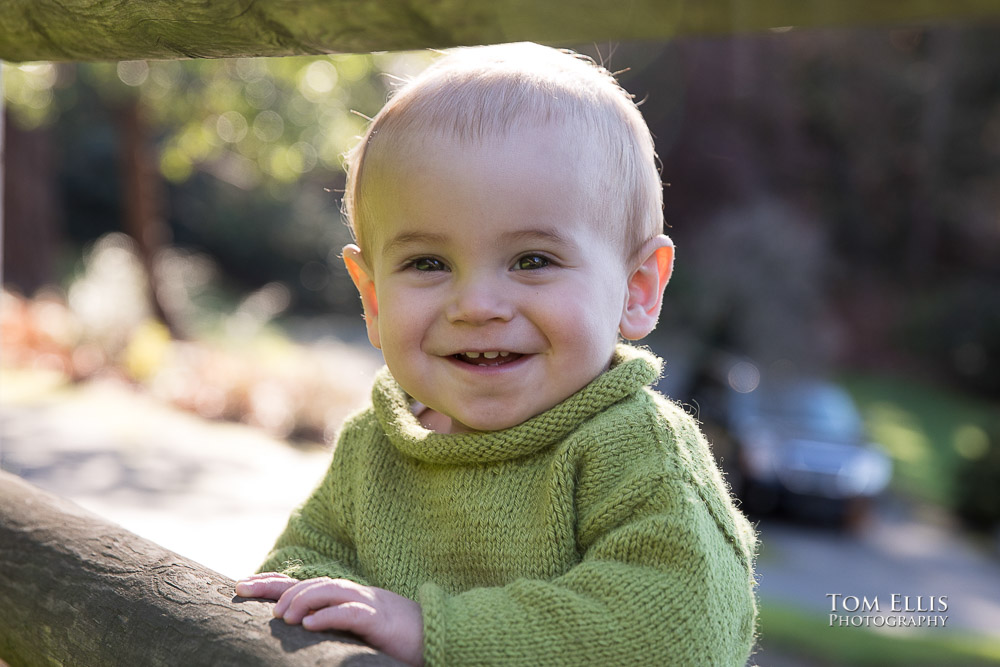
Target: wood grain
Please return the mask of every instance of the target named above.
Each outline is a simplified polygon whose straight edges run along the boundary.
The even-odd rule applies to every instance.
[[[272,603],[235,597],[233,580],[163,548],[62,499],[42,491],[12,475],[0,471],[0,659],[14,666],[66,664],[82,667],[104,665],[203,665],[207,666],[394,665],[402,664],[346,635],[310,632],[272,617]]]
[[[866,0],[626,0],[617,3],[600,0],[203,0],[4,0],[0,5],[0,58],[15,61],[40,60],[72,61],[238,57],[417,49],[528,40],[552,44],[576,44],[606,40],[660,40],[680,35],[721,34],[786,26],[834,26],[1000,17],[1000,4],[994,0],[893,0],[877,3]]]

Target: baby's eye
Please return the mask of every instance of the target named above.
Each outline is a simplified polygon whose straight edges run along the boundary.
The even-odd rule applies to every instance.
[[[432,257],[420,257],[410,261],[410,266],[419,271],[446,271],[447,267],[442,260]]]
[[[550,260],[544,256],[536,254],[531,254],[520,257],[516,262],[515,267],[519,270],[532,270],[544,268],[550,265]]]

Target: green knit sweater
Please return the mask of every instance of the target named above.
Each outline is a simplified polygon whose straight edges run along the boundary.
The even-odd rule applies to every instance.
[[[639,348],[619,345],[612,368],[557,406],[507,430],[445,435],[425,430],[411,412],[409,398],[384,368],[375,380],[372,406],[349,419],[342,430],[329,471],[307,502],[295,512],[260,571],[279,571],[300,579],[327,576],[384,588],[419,601],[422,607],[427,665],[744,665],[752,649],[756,610],[752,569],[756,535],[744,517],[735,509],[705,441],[692,419],[680,407],[646,387],[660,375],[660,361]]]

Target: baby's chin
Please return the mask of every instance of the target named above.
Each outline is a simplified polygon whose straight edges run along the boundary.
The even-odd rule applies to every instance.
[[[526,416],[493,414],[480,416],[476,415],[463,415],[459,418],[429,408],[420,417],[421,423],[427,428],[436,432],[456,434],[461,433],[492,432],[510,428],[526,421],[540,413],[535,412]]]

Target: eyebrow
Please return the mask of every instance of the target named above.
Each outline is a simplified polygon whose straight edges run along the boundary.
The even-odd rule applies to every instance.
[[[572,241],[568,238],[557,229],[551,229],[541,228],[539,229],[529,229],[506,232],[501,235],[501,240],[510,243],[517,242],[540,241],[551,243],[564,247],[572,245]]]
[[[416,231],[409,231],[400,233],[388,240],[382,250],[384,254],[412,244],[443,244],[446,240],[446,236],[442,234]]]
[[[505,232],[500,235],[500,242],[507,244],[511,244],[535,241],[542,241],[565,247],[573,245],[570,239],[555,229],[528,229]],[[383,254],[396,251],[409,245],[419,244],[438,245],[444,244],[449,240],[445,234],[417,231],[404,231],[388,240],[382,250]]]

